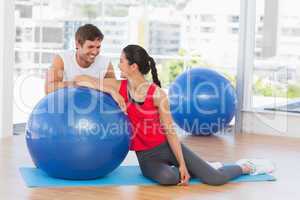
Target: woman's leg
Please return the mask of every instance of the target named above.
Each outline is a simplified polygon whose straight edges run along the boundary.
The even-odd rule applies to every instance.
[[[218,169],[215,169],[209,165],[206,161],[203,160],[193,152],[187,147],[186,146],[182,144],[182,148],[183,154],[186,164],[188,171],[190,172],[192,176],[198,178],[205,183],[211,185],[222,185],[226,183],[230,180],[239,176],[243,174],[242,169],[239,165],[227,165],[222,167]]]
[[[148,178],[153,180],[158,183],[162,185],[176,185],[179,183],[180,179],[180,177],[179,172],[177,167],[169,165],[160,161],[143,161],[140,163],[140,167],[143,175]]]
[[[164,143],[152,149],[144,151],[136,152],[136,153],[141,170],[143,175],[148,178],[153,180],[158,183],[162,185],[177,185],[180,181],[180,177],[178,168],[174,166],[173,165],[170,159],[171,158],[168,144]]]
[[[178,169],[178,163],[168,143],[165,143],[161,145],[150,150],[141,152],[137,152],[138,159],[143,175],[163,185],[177,185],[180,181],[180,175]],[[192,177],[198,178],[205,183],[211,185],[222,185],[226,183],[230,180],[243,174],[242,169],[239,165],[230,165],[224,166],[216,170],[189,149],[189,148],[182,144],[182,149],[187,168],[189,172]]]

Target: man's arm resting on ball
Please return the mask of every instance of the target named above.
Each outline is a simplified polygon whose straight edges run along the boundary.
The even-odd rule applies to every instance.
[[[82,86],[87,87],[104,92],[109,93],[112,97],[118,104],[125,114],[127,113],[126,110],[126,104],[124,99],[119,93],[120,84],[121,82],[120,81],[115,79],[116,78],[109,78],[99,79],[86,75],[82,75],[75,77],[75,84],[78,86]]]
[[[111,89],[111,85],[115,84],[113,80],[117,80],[116,79],[114,71],[113,66],[110,62],[105,73],[104,77],[99,77],[98,79],[94,77],[87,75],[80,75],[76,77],[75,76],[74,83],[77,86],[82,86],[87,87],[109,93],[112,91],[108,91]],[[103,82],[103,80],[104,79],[107,81]],[[103,87],[99,87],[100,84]],[[113,82],[112,84],[110,83]]]
[[[111,94],[120,92],[119,91],[120,81],[119,81],[114,78],[108,78],[100,79],[96,78],[86,75],[80,75],[76,77],[75,77],[74,81],[76,86],[82,86],[87,87],[105,92]]]
[[[63,81],[64,68],[64,64],[62,59],[58,56],[55,56],[55,58],[53,60],[51,68],[47,71],[46,77],[45,88],[45,93],[47,94],[53,92],[58,89],[74,85],[74,82],[72,81]]]

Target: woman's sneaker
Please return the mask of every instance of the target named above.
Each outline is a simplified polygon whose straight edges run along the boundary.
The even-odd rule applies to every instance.
[[[269,160],[263,159],[242,159],[238,161],[237,160],[236,164],[242,167],[246,167],[250,169],[250,173],[248,174],[252,175],[267,174],[268,174],[272,173],[275,169],[275,167],[274,163]]]

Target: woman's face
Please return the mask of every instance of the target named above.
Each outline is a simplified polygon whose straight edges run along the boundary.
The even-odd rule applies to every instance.
[[[128,78],[128,75],[129,77],[132,71],[131,68],[131,65],[129,65],[128,61],[124,53],[125,52],[122,52],[120,58],[120,62],[119,66],[121,73],[121,78]]]

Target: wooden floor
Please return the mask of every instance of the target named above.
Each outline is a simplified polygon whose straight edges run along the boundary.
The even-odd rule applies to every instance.
[[[150,200],[159,199],[163,200],[168,199],[192,200],[194,199],[217,200],[251,200],[255,199],[260,200],[300,200],[300,139],[277,137],[271,136],[243,135],[236,137],[228,136],[204,138],[190,137],[186,137],[182,138],[185,144],[189,145],[192,149],[204,158],[211,161],[219,161],[231,162],[240,158],[247,157],[262,157],[269,158],[276,162],[277,168],[275,175],[278,180],[275,182],[260,182],[227,184],[223,186],[218,186],[196,185],[185,187],[174,186],[170,187],[156,186],[133,186],[111,187],[88,187],[45,189],[30,189],[26,187],[22,179],[18,170],[22,166],[31,166],[32,164],[25,145],[24,136],[16,136],[0,140],[0,199],[7,200],[20,200],[24,199],[45,200],[50,200],[73,199],[71,200],[103,199],[107,200],[114,199],[135,199]]]

